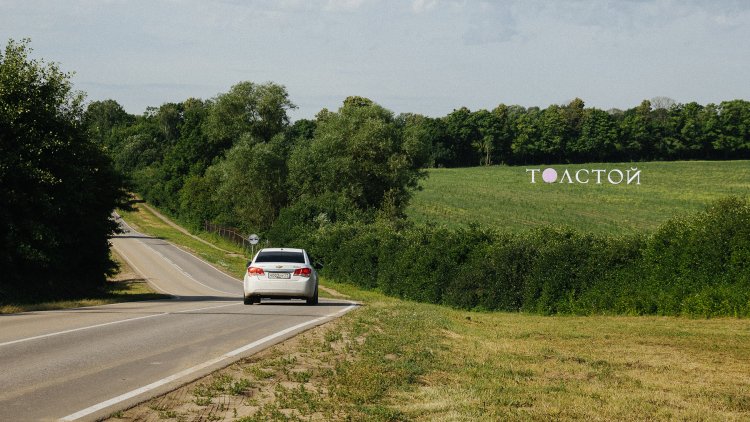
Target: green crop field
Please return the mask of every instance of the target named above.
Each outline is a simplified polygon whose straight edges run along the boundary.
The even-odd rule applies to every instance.
[[[473,222],[502,228],[521,229],[548,224],[567,225],[583,230],[600,233],[625,233],[653,229],[671,216],[703,209],[712,200],[729,195],[750,196],[750,161],[684,161],[680,162],[605,163],[565,165],[500,166],[429,170],[429,177],[422,182],[423,190],[416,193],[406,213],[412,220],[423,222],[439,222],[453,227]],[[588,184],[568,183],[543,183],[540,173],[536,175],[536,183],[532,184],[527,168],[554,168],[561,178],[567,168],[575,180],[575,171],[579,169],[618,169],[624,172],[634,166],[641,170],[640,185],[622,183],[618,185],[608,183],[604,174],[602,184],[597,184],[593,173]]]

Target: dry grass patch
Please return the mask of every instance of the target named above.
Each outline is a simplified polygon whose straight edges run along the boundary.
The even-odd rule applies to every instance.
[[[446,336],[450,352],[445,354],[442,369],[425,377],[425,386],[402,397],[404,403],[411,402],[407,412],[417,420],[545,420],[549,419],[626,420],[644,419],[721,420],[742,420],[750,417],[750,332],[745,320],[727,319],[701,320],[661,317],[546,317],[521,314],[493,313],[482,314],[448,311],[455,334]]]

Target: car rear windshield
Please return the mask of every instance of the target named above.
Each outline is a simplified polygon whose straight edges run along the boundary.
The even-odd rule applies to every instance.
[[[255,261],[259,263],[262,262],[275,262],[296,263],[300,263],[304,264],[305,261],[303,253],[299,252],[273,251],[274,252],[260,252]]]

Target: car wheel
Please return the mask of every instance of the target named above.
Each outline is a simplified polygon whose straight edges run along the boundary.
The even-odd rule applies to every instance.
[[[244,304],[247,305],[252,305],[254,303],[254,299],[251,297],[245,296],[244,299]]]
[[[306,299],[306,304],[309,305],[317,305],[318,303],[318,290],[317,285],[313,296],[314,297]]]

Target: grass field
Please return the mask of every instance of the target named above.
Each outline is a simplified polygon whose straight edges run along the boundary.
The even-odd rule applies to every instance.
[[[277,421],[300,420],[382,420],[453,421],[540,420],[747,420],[750,416],[750,335],[746,320],[725,318],[706,320],[665,317],[608,316],[545,316],[500,312],[486,313],[461,311],[440,306],[405,301],[325,280],[324,285],[365,305],[331,323],[321,326],[172,392],[110,417],[115,421],[204,420]],[[154,214],[126,214],[127,222],[140,221],[142,231],[179,242],[189,239],[170,226],[148,221]],[[200,241],[189,246],[213,263],[225,259]],[[224,244],[220,247],[232,250],[232,245]]]
[[[433,221],[455,226],[473,222],[505,228],[520,229],[547,224],[561,224],[596,233],[624,233],[653,229],[673,215],[703,209],[708,202],[727,195],[750,196],[750,161],[731,161],[715,162],[696,161],[692,162],[660,162],[569,165],[500,166],[429,170],[429,179],[422,182],[424,189],[416,193],[407,211],[408,217],[421,222]],[[526,168],[555,168],[560,176],[565,169],[569,169],[573,177],[576,169],[619,169],[624,172],[632,167],[641,169],[640,185],[628,184],[611,185],[605,181],[597,186],[593,173],[589,184],[543,183],[538,173],[535,184],[531,184]]]

